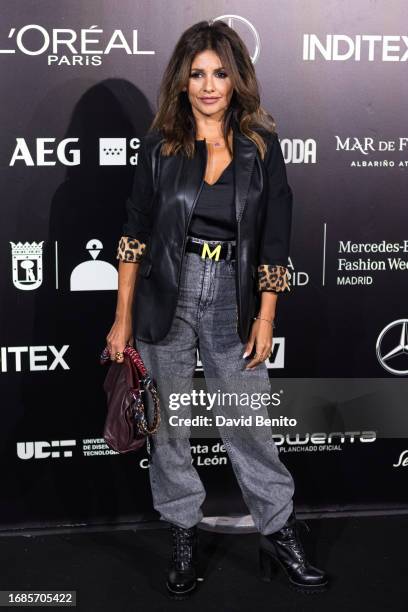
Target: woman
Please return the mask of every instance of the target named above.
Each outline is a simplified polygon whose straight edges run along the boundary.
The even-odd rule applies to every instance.
[[[127,203],[128,216],[118,245],[119,273],[118,297],[115,321],[106,339],[112,360],[122,361],[125,344],[134,340],[146,366],[156,380],[162,398],[174,393],[191,392],[197,352],[199,346],[208,391],[229,391],[244,387],[271,392],[266,360],[271,352],[277,294],[290,291],[288,260],[293,194],[287,182],[286,170],[273,119],[261,108],[256,77],[248,51],[239,36],[223,22],[199,22],[185,31],[178,42],[163,77],[157,114],[141,147],[132,193]],[[307,561],[298,533],[293,503],[294,483],[291,475],[279,458],[270,428],[247,427],[232,431],[228,426],[219,430],[244,497],[260,535],[260,560],[262,577],[268,581],[273,567],[281,567],[292,584],[303,590],[319,590],[327,584],[327,575]],[[172,558],[166,584],[170,595],[185,596],[196,587],[197,525],[203,517],[204,487],[192,462],[188,427],[170,427],[166,417],[153,440],[149,473],[154,506],[172,527]],[[217,414],[247,416],[252,409],[235,406],[231,409],[217,405]],[[162,409],[168,417],[168,402],[162,402]],[[268,416],[266,407],[256,412]]]

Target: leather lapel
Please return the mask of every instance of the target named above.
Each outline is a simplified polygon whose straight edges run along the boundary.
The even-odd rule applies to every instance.
[[[242,218],[247,200],[248,193],[257,150],[256,146],[253,142],[240,132],[237,122],[232,121],[233,137],[233,170],[235,193],[235,206],[237,223]],[[193,159],[189,159],[183,156],[183,163],[182,172],[184,187],[183,191],[185,198],[185,217],[187,222],[195,202],[204,176],[207,159],[206,145],[204,140],[198,143],[197,148],[197,154]]]
[[[204,178],[207,158],[205,141],[199,141],[197,144],[197,154],[191,159],[190,159],[183,155],[182,158],[182,167],[181,174],[183,178],[183,188],[182,192],[184,195],[184,210],[186,226],[195,203],[198,196],[203,178]]]
[[[257,150],[256,145],[248,138],[240,132],[234,121],[233,123],[233,161],[235,193],[235,199],[236,219],[239,222],[243,214],[247,200],[248,193]]]

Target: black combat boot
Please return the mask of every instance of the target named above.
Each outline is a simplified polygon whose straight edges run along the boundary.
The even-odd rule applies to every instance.
[[[328,582],[328,577],[326,573],[310,564],[307,560],[305,554],[302,544],[299,538],[297,522],[294,509],[284,526],[276,532],[266,535],[261,534],[259,556],[260,564],[261,578],[266,581],[270,581],[273,573],[281,567],[295,589],[305,592],[315,592],[324,590]]]
[[[172,555],[166,585],[169,594],[174,598],[179,599],[183,599],[189,595],[196,587],[197,583],[196,569],[197,563],[197,557],[198,539],[197,526],[186,529],[170,523],[172,543]]]

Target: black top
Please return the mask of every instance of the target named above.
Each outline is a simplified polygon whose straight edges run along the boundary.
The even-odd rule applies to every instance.
[[[210,240],[236,240],[236,217],[234,199],[233,164],[231,159],[231,161],[214,184],[210,185],[205,180],[199,197],[196,203],[189,227],[188,234],[193,236]]]
[[[262,183],[262,176],[246,177],[241,186],[250,189],[244,196],[252,197],[254,206],[260,199],[259,189],[266,189],[268,193],[268,201],[261,204],[265,206],[262,228],[256,231],[254,226],[258,213],[249,206],[246,214],[251,221],[251,227],[245,223],[245,231],[251,236],[257,236],[259,247],[257,259],[260,265],[278,265],[287,266],[290,242],[293,202],[293,193],[287,179],[285,162],[277,133],[264,133],[268,147],[263,161],[265,184]],[[152,236],[156,237],[156,244],[164,241],[165,237],[179,235],[180,226],[176,223],[182,223],[182,218],[175,214],[174,226],[166,228],[154,223],[152,208],[155,193],[152,169],[153,161],[159,157],[160,152],[159,145],[163,137],[154,132],[143,137],[138,160],[133,177],[133,184],[126,202],[127,218],[122,227],[122,236],[129,236],[141,242],[149,244]],[[173,164],[164,184],[166,198],[176,201],[181,210],[183,208],[179,191],[178,172],[183,160],[179,159]],[[241,134],[236,142],[238,146],[234,152],[234,166],[245,162],[246,156],[255,155],[256,151],[251,147],[251,155],[245,147],[246,141]],[[190,191],[196,186],[192,176],[188,182]],[[208,188],[216,195],[219,184]],[[150,257],[157,252],[153,248],[149,252]],[[229,200],[226,200],[223,209],[225,210]],[[200,163],[191,166],[198,169]],[[162,210],[161,218],[167,218]],[[206,146],[203,141],[199,146]],[[189,190],[188,197],[192,196]],[[229,220],[233,218],[232,212]],[[221,178],[227,179],[228,175]]]

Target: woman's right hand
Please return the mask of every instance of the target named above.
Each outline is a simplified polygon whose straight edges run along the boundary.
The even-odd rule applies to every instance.
[[[118,352],[123,352],[126,345],[134,346],[133,339],[132,323],[131,316],[127,318],[121,318],[115,319],[110,331],[106,338],[106,343],[109,351],[110,357],[112,361],[123,362],[124,358],[123,356],[117,360],[114,355]]]

